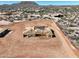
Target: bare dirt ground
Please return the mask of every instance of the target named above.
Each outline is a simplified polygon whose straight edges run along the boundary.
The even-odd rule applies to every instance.
[[[58,27],[55,23],[54,21],[48,20],[35,20],[31,21],[27,21],[16,23],[6,26],[0,26],[0,27],[4,27],[8,28],[12,30],[12,32],[8,34],[8,35],[3,38],[0,38],[0,57],[29,57],[33,58],[33,57],[37,58],[38,57],[42,58],[47,57],[77,57],[79,56],[79,52],[77,50],[71,43],[69,40]],[[40,25],[44,26],[44,25],[49,27],[53,29],[55,33],[56,37],[54,38],[39,37],[35,37],[25,38],[23,36],[23,32],[26,25],[26,27],[31,26],[37,26],[35,25]]]

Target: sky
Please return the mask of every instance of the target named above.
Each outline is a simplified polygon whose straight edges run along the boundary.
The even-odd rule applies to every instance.
[[[40,5],[79,5],[79,1],[34,1]],[[22,2],[20,1],[0,1],[0,5],[5,4],[10,4]]]
[[[38,4],[43,5],[79,5],[79,1],[37,1]]]

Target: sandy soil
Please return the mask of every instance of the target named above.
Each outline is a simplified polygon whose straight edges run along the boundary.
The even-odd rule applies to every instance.
[[[41,58],[48,57],[52,58],[50,57],[78,57],[79,55],[78,50],[73,46],[69,40],[58,27],[55,23],[54,21],[48,20],[34,20],[32,21],[27,21],[16,23],[6,26],[0,26],[0,27],[4,27],[8,28],[12,30],[12,32],[8,34],[8,35],[3,38],[0,38],[0,57],[31,57],[31,58],[35,57],[35,58],[39,57]],[[49,27],[53,29],[55,33],[56,37],[54,38],[39,37],[35,37],[25,38],[23,36],[23,32],[26,25],[26,27],[29,26],[35,26],[37,25],[41,25],[45,26],[44,25]]]

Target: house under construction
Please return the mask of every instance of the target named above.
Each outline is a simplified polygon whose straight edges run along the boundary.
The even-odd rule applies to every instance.
[[[50,37],[52,37],[50,38],[55,37],[54,31],[51,29],[45,26],[36,26],[29,28],[24,31],[23,36],[26,37],[26,36],[29,37],[38,37],[43,36]]]

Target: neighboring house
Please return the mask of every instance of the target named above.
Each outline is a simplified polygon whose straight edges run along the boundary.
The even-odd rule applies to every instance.
[[[28,19],[40,18],[42,17],[38,14],[28,14]]]
[[[41,17],[43,18],[51,18],[51,15],[46,14]]]

